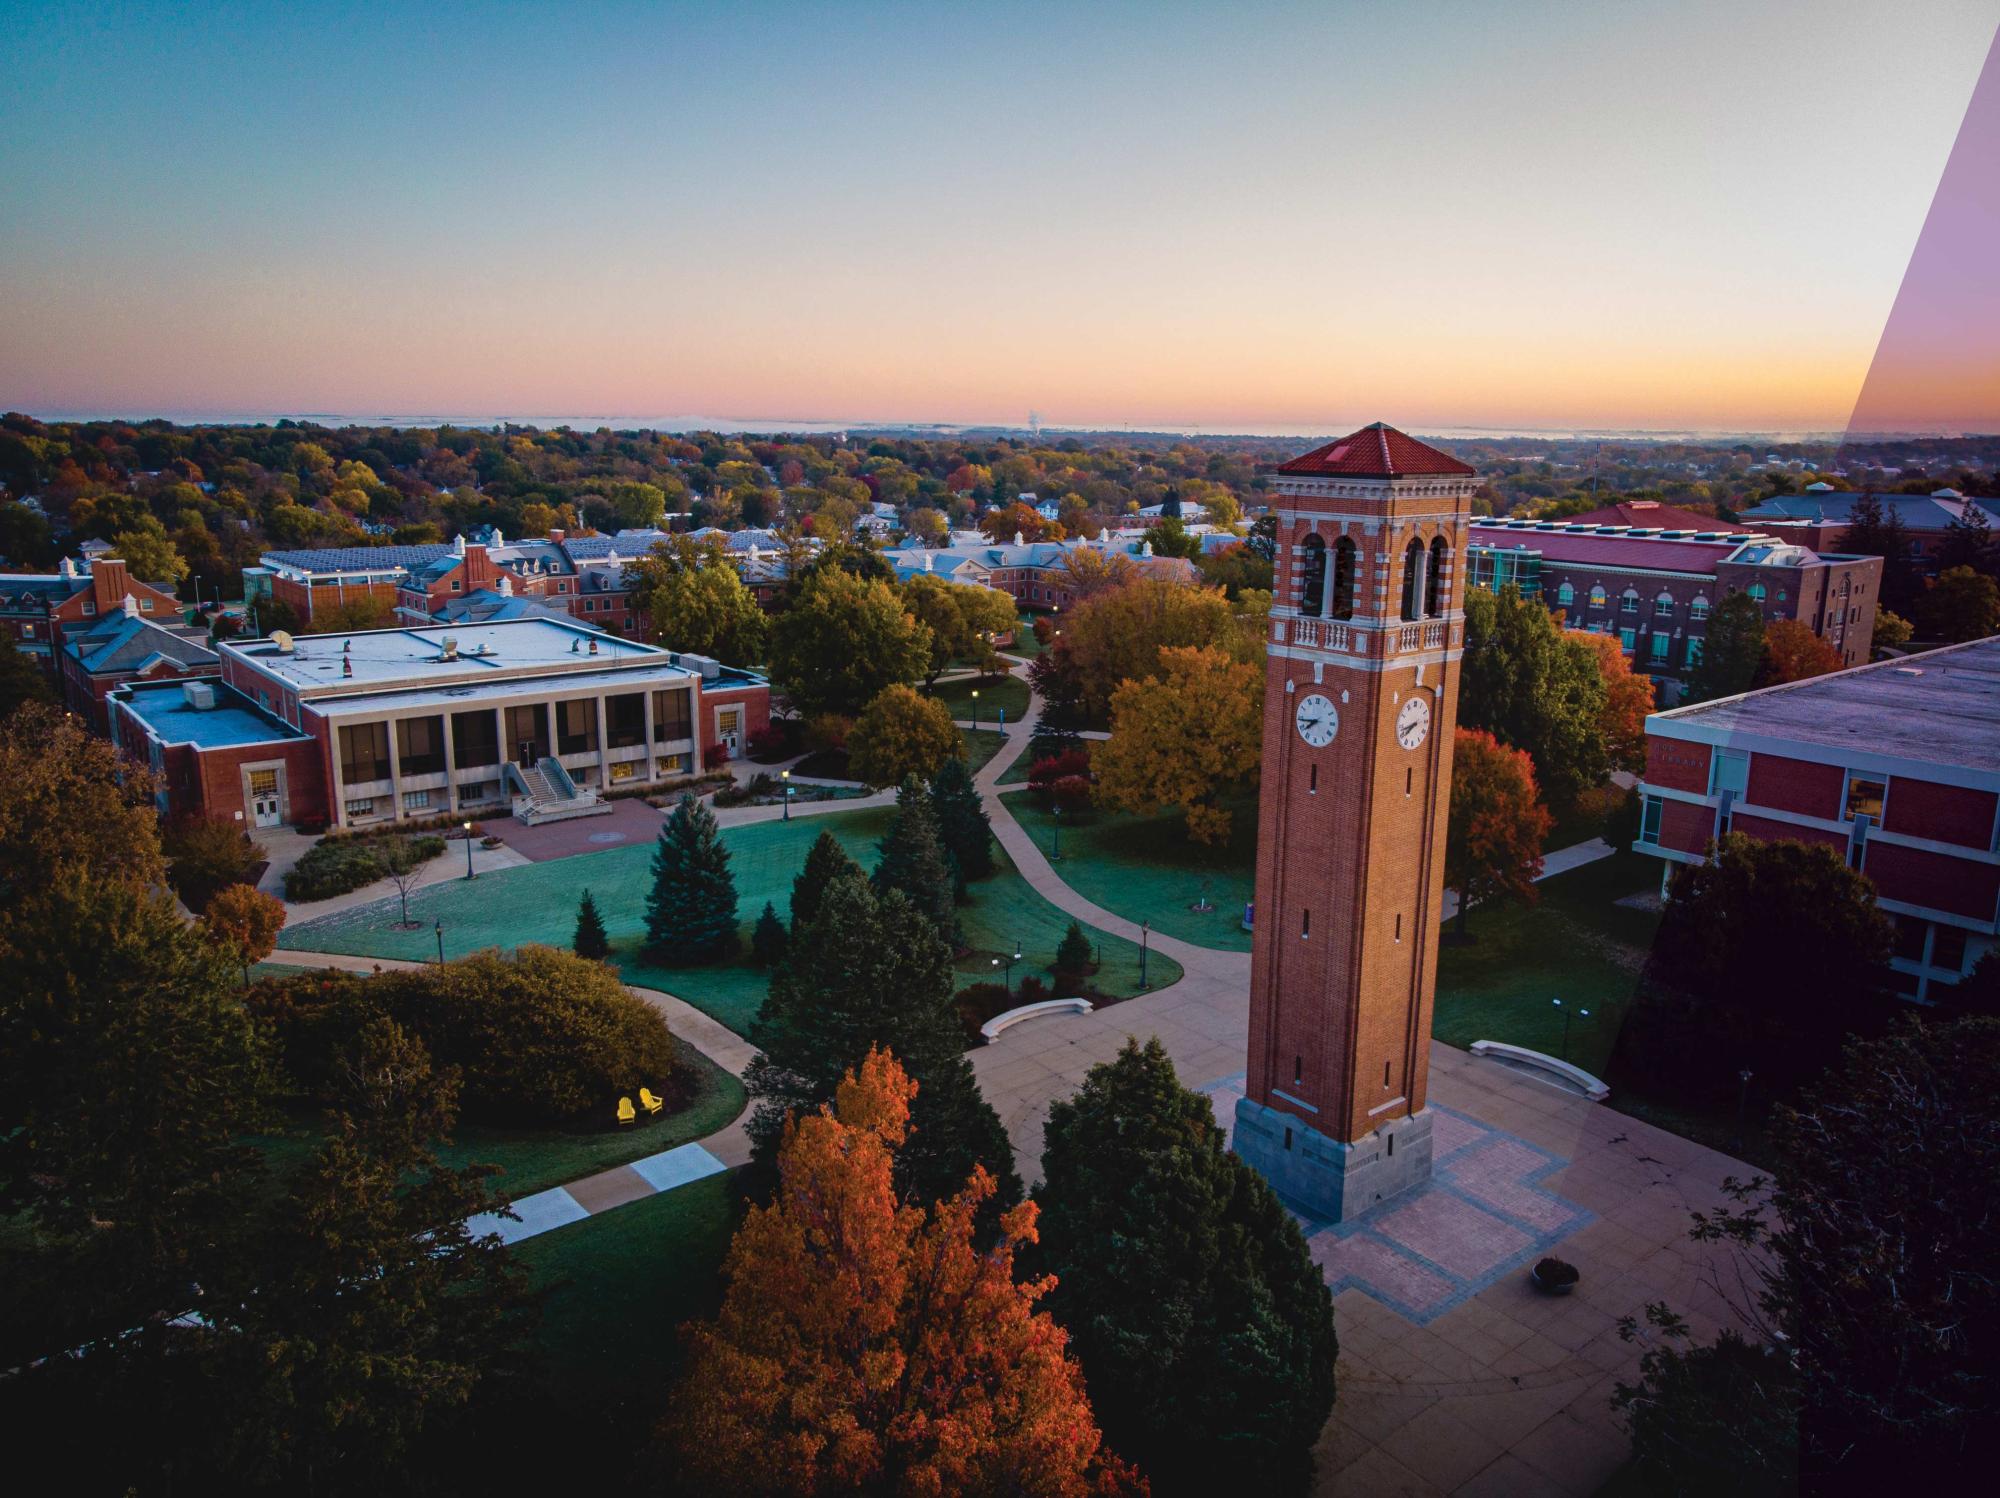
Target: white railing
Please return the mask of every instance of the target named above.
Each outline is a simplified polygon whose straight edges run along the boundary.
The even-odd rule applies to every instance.
[[[1292,626],[1291,641],[1296,645],[1346,651],[1350,641],[1350,630],[1347,624],[1307,617],[1295,619]]]

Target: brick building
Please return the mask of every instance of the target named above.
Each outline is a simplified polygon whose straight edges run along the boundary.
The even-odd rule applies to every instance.
[[[920,546],[884,552],[900,580],[925,572],[964,584],[990,587],[1008,593],[1017,603],[1032,609],[1058,609],[1076,602],[1066,564],[1070,555],[1082,548],[1128,559],[1141,575],[1191,584],[1199,579],[1199,571],[1185,558],[1156,556],[1149,540],[1105,534],[1096,539],[1027,542],[1018,536],[1012,544],[980,543],[929,549]]]
[[[1699,862],[1713,839],[1728,830],[1764,839],[1802,840],[1833,847],[1876,884],[1880,906],[1896,919],[1895,967],[1903,993],[1924,1000],[1971,969],[2000,932],[2000,639],[1994,637],[1650,716],[1639,850],[1672,863]]]
[[[2000,501],[1969,499],[1955,489],[1941,488],[1926,495],[1874,494],[1885,521],[1892,515],[1899,521],[1907,539],[1910,558],[1923,575],[1936,576],[1938,558],[1952,527],[1965,521],[1968,511],[1977,511],[1993,534],[2000,535]],[[1743,512],[1743,521],[1782,539],[1816,549],[1839,549],[1862,491],[1838,491],[1822,481],[1809,486],[1802,495],[1777,496]]]
[[[206,645],[203,631],[171,628],[142,615],[134,598],[128,596],[119,612],[103,617],[89,630],[72,630],[62,644],[60,663],[63,697],[70,709],[83,715],[99,734],[109,733],[105,699],[116,687],[135,681],[162,682],[218,675],[220,657]]]
[[[701,657],[676,654],[543,616],[461,624],[222,643],[218,687],[177,703],[154,688],[119,688],[110,697],[114,739],[149,760],[184,747],[203,768],[176,781],[224,815],[243,811],[259,827],[323,817],[340,828],[507,809],[529,816],[580,814],[599,805],[604,791],[664,785],[698,773],[715,760],[741,757],[751,735],[769,724],[768,683]],[[309,750],[286,747],[302,737]]]
[[[129,595],[139,616],[167,622],[175,619],[181,604],[171,591],[132,578],[124,561],[106,554],[81,563],[65,558],[55,574],[0,574],[0,627],[14,637],[20,650],[38,659],[54,678],[59,674],[59,653],[67,635],[92,628],[100,619],[119,614]]]
[[[1864,663],[1870,654],[1882,563],[1879,557],[1821,553],[1753,531],[1725,530],[1691,531],[1627,525],[1478,518],[1471,524],[1467,558],[1470,585],[1496,590],[1510,584],[1563,615],[1569,626],[1617,636],[1636,668],[1660,680],[1664,700],[1672,702],[1702,653],[1708,618],[1720,599],[1741,591],[1757,602],[1766,622],[1797,619],[1834,646],[1848,665]]]

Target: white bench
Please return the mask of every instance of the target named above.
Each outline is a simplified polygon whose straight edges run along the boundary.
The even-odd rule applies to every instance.
[[[1010,1027],[1024,1021],[1052,1014],[1075,1014],[1082,1015],[1092,1013],[1094,1007],[1090,1001],[1079,997],[1050,1000],[1019,1007],[997,1015],[981,1026],[981,1034],[985,1041],[991,1042]]]
[[[1510,1062],[1526,1069],[1542,1071],[1594,1102],[1601,1102],[1609,1096],[1610,1088],[1598,1078],[1567,1062],[1530,1049],[1496,1041],[1478,1040],[1469,1048],[1474,1055]]]

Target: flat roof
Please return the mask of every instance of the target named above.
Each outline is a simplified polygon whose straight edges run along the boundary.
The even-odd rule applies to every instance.
[[[2000,635],[1656,714],[1648,718],[1648,731],[1706,742],[1777,741],[1839,751],[1849,761],[1896,759],[1969,771],[1985,776],[2000,774]]]
[[[618,638],[562,618],[531,617],[520,619],[298,636],[288,653],[269,640],[226,643],[223,648],[306,694],[317,688],[365,688],[372,684],[441,686],[455,681],[472,683],[505,671],[513,676],[538,671],[561,673],[643,661],[671,664],[669,655],[657,647]],[[455,643],[454,656],[446,658],[445,641]]]
[[[262,712],[235,691],[209,678],[203,683],[213,689],[216,706],[198,710],[187,703],[183,682],[127,686],[114,696],[133,712],[164,745],[191,744],[198,748],[209,749],[298,740],[307,736]]]

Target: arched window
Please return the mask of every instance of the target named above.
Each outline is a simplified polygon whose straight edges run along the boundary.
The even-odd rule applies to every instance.
[[[1628,588],[1621,596],[1620,604],[1621,612],[1630,614],[1638,611],[1639,596],[1636,589]]]
[[[1406,621],[1413,621],[1419,618],[1422,598],[1422,575],[1425,551],[1422,541],[1413,539],[1406,548],[1401,597],[1401,618]]]
[[[1351,619],[1354,613],[1357,569],[1357,548],[1352,540],[1343,536],[1335,542],[1331,617],[1343,620]]]
[[[1317,535],[1308,535],[1302,546],[1303,587],[1300,608],[1301,615],[1317,618],[1321,613],[1324,600],[1326,576],[1326,548],[1324,540]]]
[[[1655,615],[1672,615],[1676,602],[1670,592],[1663,591],[1655,598]]]
[[[1766,587],[1761,583],[1752,583],[1747,590],[1749,598],[1761,605],[1766,597]]]
[[[1574,604],[1575,598],[1575,589],[1568,581],[1564,581],[1557,590],[1557,602],[1564,607],[1568,607]]]
[[[1442,536],[1433,539],[1429,549],[1429,564],[1426,575],[1425,604],[1425,614],[1434,617],[1442,613],[1443,579],[1448,549]]]
[[[1608,605],[1608,593],[1602,584],[1592,586],[1589,597],[1591,607],[1601,608]]]
[[[1690,603],[1690,619],[1697,621],[1705,620],[1708,615],[1710,607],[1709,601],[1705,595],[1698,595]]]

